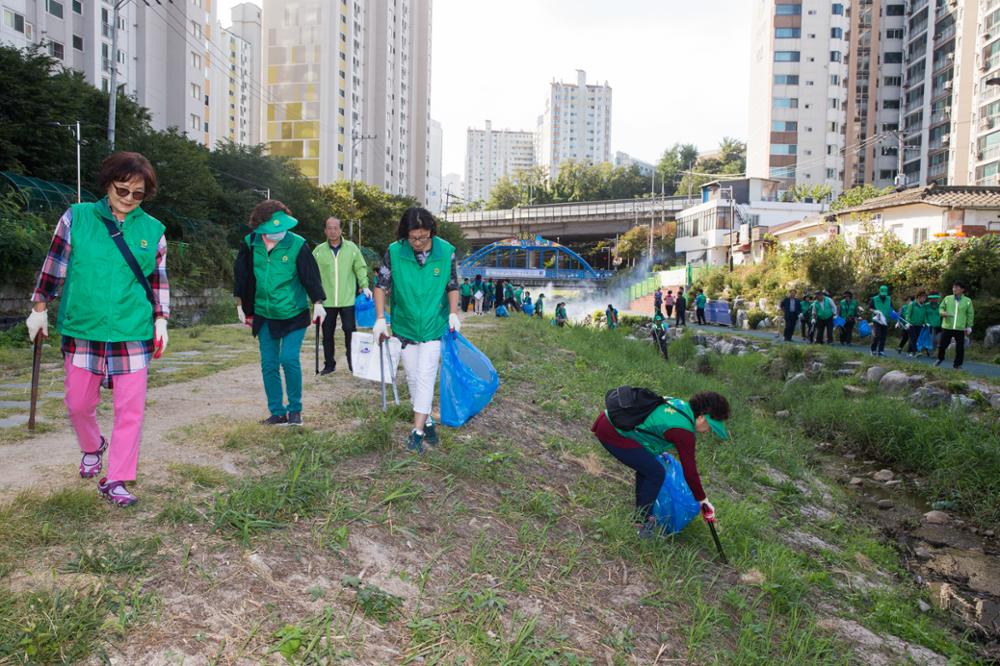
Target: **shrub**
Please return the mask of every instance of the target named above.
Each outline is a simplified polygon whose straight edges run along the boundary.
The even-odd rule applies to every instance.
[[[759,323],[767,317],[767,313],[761,309],[753,308],[748,314],[748,322],[751,330],[756,329]]]
[[[3,277],[4,284],[17,287],[28,287],[34,284],[36,273],[41,267],[47,253],[54,227],[43,215],[22,210],[24,203],[23,196],[14,192],[9,192],[0,198],[0,273]]]
[[[968,241],[961,250],[941,277],[940,287],[944,293],[950,293],[951,287],[956,281],[963,282],[966,286],[968,295],[975,297],[981,293],[1000,297],[1000,236],[990,235]]]

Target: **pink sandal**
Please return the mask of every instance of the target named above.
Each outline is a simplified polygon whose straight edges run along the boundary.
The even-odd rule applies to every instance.
[[[79,470],[80,478],[88,479],[96,476],[102,471],[102,454],[107,450],[108,444],[107,440],[102,435],[100,448],[95,452],[88,453],[84,452],[81,459]]]
[[[137,503],[138,498],[127,490],[123,481],[109,481],[103,477],[99,482],[98,489],[100,494],[105,499],[120,507],[127,507]]]

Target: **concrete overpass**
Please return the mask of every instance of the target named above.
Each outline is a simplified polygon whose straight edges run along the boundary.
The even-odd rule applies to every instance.
[[[702,201],[680,196],[530,206],[511,209],[476,211],[447,214],[446,220],[459,224],[468,240],[476,247],[501,239],[538,235],[563,241],[576,240],[592,240],[612,237],[640,224],[649,224],[651,216],[659,223],[667,219],[673,219],[676,213]]]

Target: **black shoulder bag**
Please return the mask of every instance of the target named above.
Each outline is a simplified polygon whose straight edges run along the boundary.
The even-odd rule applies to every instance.
[[[155,298],[147,277],[142,272],[132,252],[125,242],[121,229],[112,221],[102,216],[102,219],[110,236],[139,283],[144,289],[147,298],[151,305],[155,308]]]

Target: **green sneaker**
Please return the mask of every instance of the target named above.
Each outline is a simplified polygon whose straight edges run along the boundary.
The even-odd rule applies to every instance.
[[[423,444],[425,436],[417,433],[416,430],[411,430],[411,432],[408,436],[405,443],[407,450],[420,454],[424,453],[424,448]]]
[[[439,442],[439,438],[436,430],[436,426],[432,419],[429,416],[424,427],[424,442],[429,445],[436,446]]]

